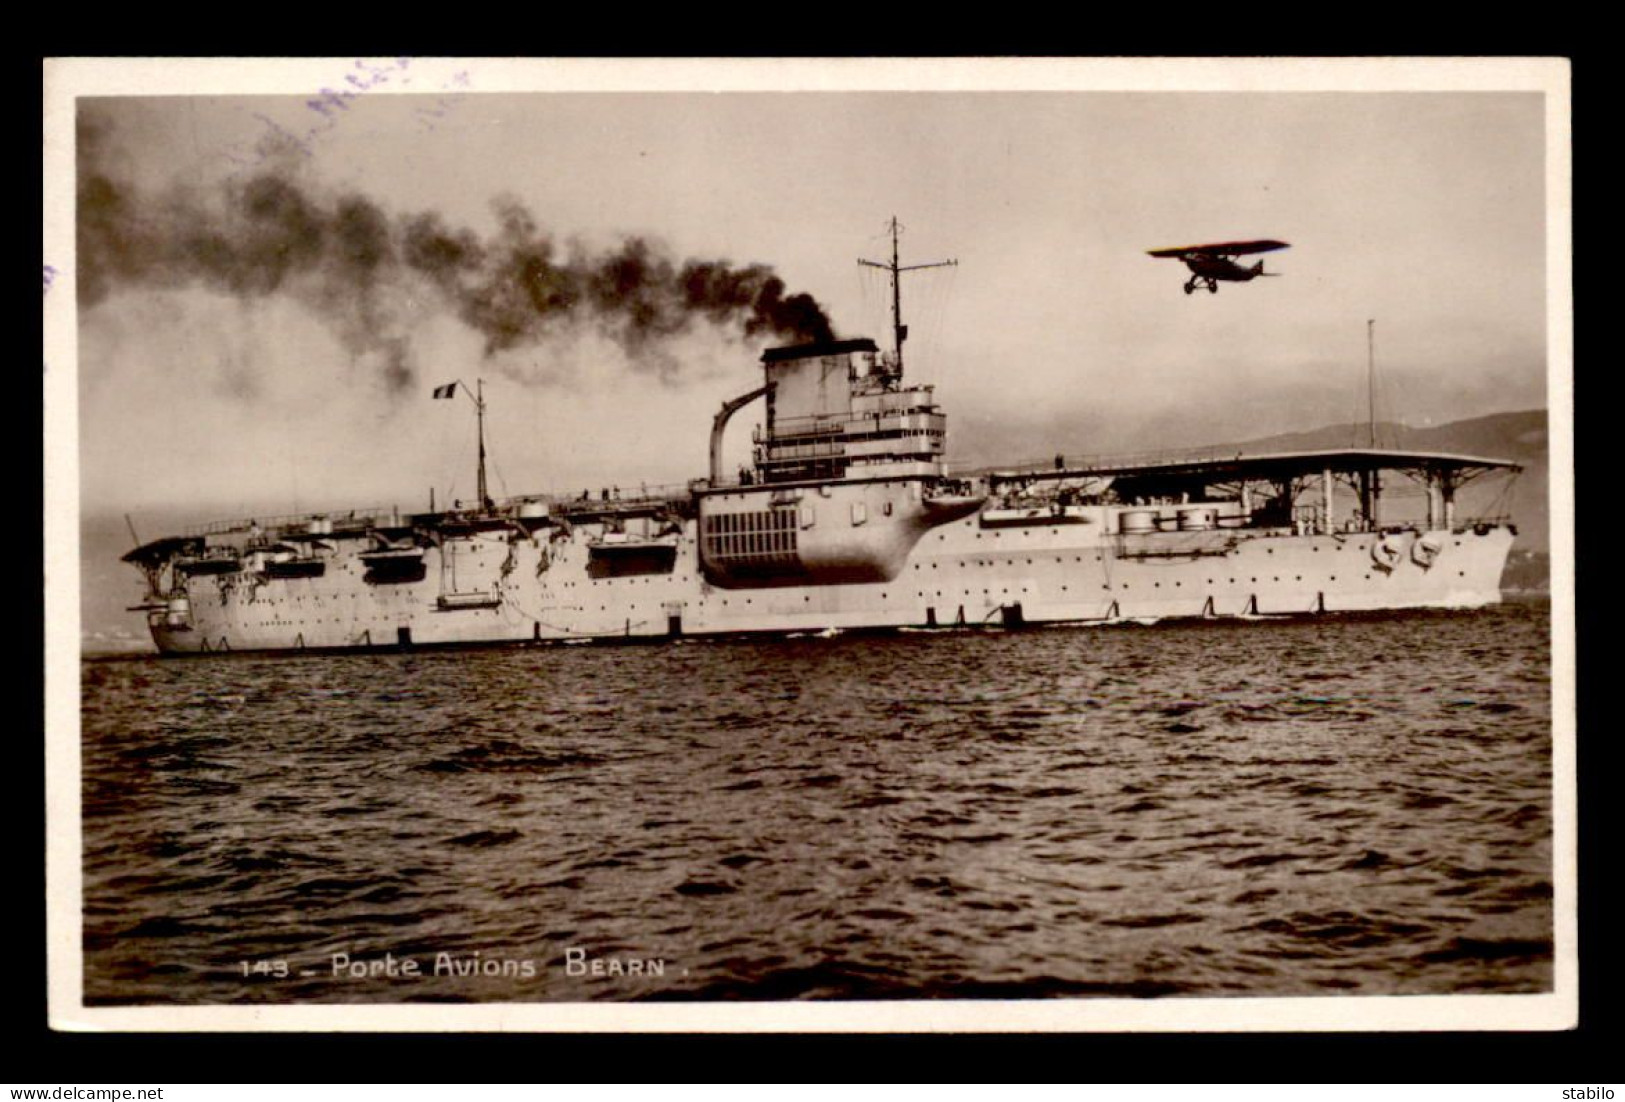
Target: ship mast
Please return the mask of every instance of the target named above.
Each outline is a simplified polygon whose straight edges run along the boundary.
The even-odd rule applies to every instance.
[[[484,417],[486,405],[483,396],[483,379],[476,379],[476,389],[470,389],[462,379],[434,388],[433,396],[438,399],[454,399],[458,387],[474,401],[476,410],[478,448],[477,477],[478,509],[483,512],[490,507],[486,468],[486,450],[484,434]],[[433,510],[433,488],[430,492],[431,510]]]
[[[1376,442],[1375,376],[1374,361],[1374,319],[1368,319],[1368,447],[1375,448]]]
[[[891,277],[894,350],[895,365],[892,374],[896,377],[901,377],[903,370],[903,344],[908,334],[907,326],[901,322],[900,287],[900,275],[905,272],[941,267],[957,266],[957,259],[906,266],[900,265],[898,239],[902,227],[893,215],[888,226],[892,242],[892,256],[889,264],[860,259],[858,264],[888,271]]]
[[[1362,495],[1365,518],[1369,530],[1376,531],[1380,528],[1379,513],[1381,490],[1381,475],[1377,469],[1361,472]],[[1376,409],[1374,353],[1374,329],[1375,319],[1368,319],[1368,448],[1376,448]]]
[[[487,491],[486,464],[486,454],[483,427],[485,404],[483,397],[483,380],[477,378],[477,389],[475,397],[477,414],[478,457],[477,483],[479,507],[482,512],[486,509],[490,500]]]

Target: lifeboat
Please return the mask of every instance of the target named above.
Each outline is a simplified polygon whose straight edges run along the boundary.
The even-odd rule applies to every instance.
[[[466,592],[449,592],[439,595],[436,604],[436,610],[441,612],[482,610],[499,608],[503,602],[501,595],[492,591],[468,591]]]
[[[269,578],[284,579],[317,578],[325,574],[326,564],[324,560],[313,558],[292,558],[283,560],[272,560],[265,563],[264,572]]]
[[[302,557],[292,548],[281,544],[250,551],[245,561],[245,568],[268,579],[287,579],[319,577],[325,573],[325,561],[316,558]]]
[[[1086,524],[1091,522],[1086,507],[1053,503],[1020,507],[991,507],[983,510],[979,517],[979,526],[985,529],[1000,528]]]
[[[363,580],[371,584],[398,584],[420,581],[426,576],[426,569],[423,561],[424,551],[419,548],[390,548],[386,547],[362,553],[359,557],[366,570]]]
[[[216,555],[195,559],[184,559],[177,562],[176,567],[180,572],[188,576],[208,576],[240,572],[242,562],[234,555]]]

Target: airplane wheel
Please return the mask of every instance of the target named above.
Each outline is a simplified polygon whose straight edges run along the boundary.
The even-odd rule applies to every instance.
[[[1187,284],[1184,288],[1185,293],[1188,295],[1193,292],[1194,288],[1188,285]]]
[[[1207,287],[1210,293],[1216,293],[1217,288],[1215,284],[1211,284]]]

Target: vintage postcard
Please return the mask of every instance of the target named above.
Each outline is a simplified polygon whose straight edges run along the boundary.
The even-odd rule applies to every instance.
[[[65,1030],[994,1031],[1567,1029],[1576,1019],[1569,71],[1558,59],[57,59],[46,64],[44,267],[51,1024]]]

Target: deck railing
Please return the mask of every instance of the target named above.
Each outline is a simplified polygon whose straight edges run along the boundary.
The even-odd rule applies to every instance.
[[[250,530],[256,527],[263,531],[307,526],[312,520],[323,519],[331,521],[336,529],[349,529],[376,525],[381,521],[391,524],[398,513],[392,506],[375,506],[355,509],[320,511],[275,515],[260,514],[253,517],[210,522],[184,530],[180,535],[188,537],[215,535]]]
[[[1206,448],[1130,453],[1060,453],[1047,459],[1029,459],[1010,464],[973,464],[960,462],[950,463],[950,472],[959,477],[986,476],[1018,476],[1053,472],[1057,470],[1084,471],[1106,468],[1114,469],[1152,467],[1174,464],[1228,461],[1246,457],[1234,448]]]

